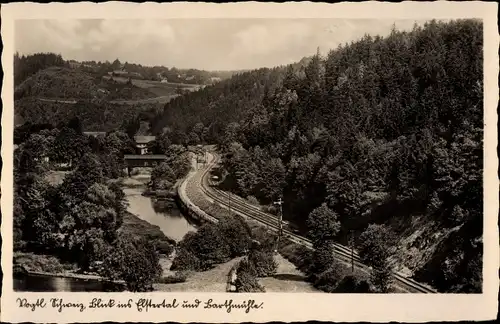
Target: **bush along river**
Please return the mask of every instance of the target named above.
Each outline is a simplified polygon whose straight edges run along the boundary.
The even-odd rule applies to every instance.
[[[167,237],[177,242],[181,240],[187,232],[196,230],[195,223],[183,216],[174,201],[158,201],[153,197],[148,197],[143,195],[145,188],[144,186],[137,186],[133,188],[129,187],[122,188],[129,202],[128,210],[130,213],[147,222],[158,227]],[[97,277],[73,275],[66,276],[60,275],[23,273],[22,269],[19,271],[15,271],[13,286],[15,291],[46,291],[69,292],[83,292],[88,291],[103,292],[124,291],[123,284],[104,281]]]

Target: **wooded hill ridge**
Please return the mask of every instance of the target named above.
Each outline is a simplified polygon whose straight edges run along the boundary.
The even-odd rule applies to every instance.
[[[21,55],[17,52],[14,57],[14,82],[16,86],[37,72],[51,66],[67,67],[75,70],[89,73],[100,78],[118,71],[124,71],[142,79],[160,81],[165,78],[170,82],[178,83],[199,84],[212,84],[215,78],[222,80],[229,78],[234,74],[244,72],[242,71],[207,71],[195,69],[179,69],[174,67],[170,68],[163,66],[145,66],[126,62],[122,63],[119,59],[115,59],[113,62],[105,61],[104,62],[88,61],[79,62],[75,60],[65,60],[60,54],[50,53],[37,53],[29,55]]]
[[[366,36],[359,40],[333,50],[325,57],[317,55],[305,66],[290,66],[246,72],[204,90],[177,98],[168,103],[151,128],[159,137],[174,138],[168,129],[176,129],[187,134],[185,141],[217,143],[224,153],[225,168],[233,181],[227,186],[244,197],[253,196],[265,204],[283,196],[285,218],[304,226],[310,213],[324,204],[336,214],[342,227],[336,239],[347,244],[351,230],[357,236],[371,224],[382,225],[396,235],[398,250],[390,257],[394,263],[420,281],[428,282],[441,291],[454,292],[477,292],[481,290],[482,263],[483,73],[483,35],[481,22],[474,20],[458,20],[445,23],[433,21],[407,32],[393,30],[387,38]]]

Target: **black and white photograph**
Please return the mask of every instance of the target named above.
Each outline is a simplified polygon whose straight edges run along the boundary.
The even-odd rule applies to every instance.
[[[338,294],[483,294],[484,236],[485,91],[484,24],[481,18],[313,18],[136,18],[76,18],[18,19],[13,22],[12,86],[12,120],[12,287],[14,292],[161,293],[227,293],[230,299],[241,293]]]

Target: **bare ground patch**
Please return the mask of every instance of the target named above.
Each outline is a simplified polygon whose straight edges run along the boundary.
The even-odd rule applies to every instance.
[[[322,292],[315,288],[309,283],[305,281],[305,275],[300,271],[289,261],[280,254],[275,255],[275,259],[278,264],[277,274],[272,277],[264,278],[259,279],[259,283],[264,286],[267,292],[297,292],[301,293],[306,292]]]
[[[223,264],[218,265],[214,268],[210,270],[201,272],[194,272],[188,277],[186,282],[170,284],[155,284],[154,287],[155,291],[172,292],[176,291],[179,292],[226,292],[228,274],[231,269],[241,258],[235,258]]]

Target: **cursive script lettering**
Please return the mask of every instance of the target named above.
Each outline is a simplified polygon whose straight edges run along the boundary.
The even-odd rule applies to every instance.
[[[230,313],[233,308],[236,309],[245,309],[245,313],[249,313],[251,309],[258,309],[262,308],[263,304],[263,303],[258,304],[253,300],[244,301],[241,303],[234,303],[232,299],[228,300],[227,300],[223,303],[214,303],[212,299],[209,299],[206,303],[205,301],[204,308],[207,309],[214,308],[219,309],[226,308],[227,313]]]
[[[240,301],[230,299],[219,301],[215,301],[212,299],[202,300],[198,299],[190,300],[179,300],[175,299],[169,300],[164,299],[156,300],[152,298],[146,298],[121,300],[102,298],[93,298],[85,303],[75,302],[70,302],[61,298],[51,298],[47,301],[43,298],[30,300],[26,298],[17,298],[16,302],[19,308],[28,309],[33,312],[48,305],[51,308],[60,313],[68,309],[76,309],[82,312],[88,309],[104,310],[116,308],[121,309],[133,309],[135,304],[136,311],[141,312],[147,312],[152,309],[184,309],[188,311],[194,309],[200,308],[209,311],[214,309],[225,311],[230,314],[233,310],[242,311],[248,313],[253,310],[263,309],[263,302],[259,303],[252,299]]]
[[[136,303],[137,309],[141,313],[144,309],[146,312],[151,308],[177,308],[179,305],[176,299],[169,303],[165,299],[160,303],[155,303],[150,299],[144,299],[140,298]]]
[[[76,303],[66,302],[61,298],[51,298],[50,301],[51,301],[51,305],[52,307],[57,309],[59,311],[57,312],[61,312],[66,308],[78,308],[82,313],[86,308],[86,306],[82,303]]]
[[[197,299],[193,302],[195,303],[190,303],[187,301],[183,301],[182,308],[198,308],[199,304],[200,306],[201,301]]]
[[[115,304],[115,300],[111,299],[110,299],[106,302],[102,302],[104,301],[100,298],[93,298],[89,306],[89,308],[112,308]]]
[[[20,305],[18,307],[28,308],[32,310],[33,312],[38,308],[44,308],[46,305],[44,298],[38,299],[33,303],[34,302],[29,302],[26,298],[20,299],[22,298],[17,298],[16,302]]]
[[[132,308],[133,299],[129,299],[127,303],[124,303],[118,302],[117,305],[118,308]]]

